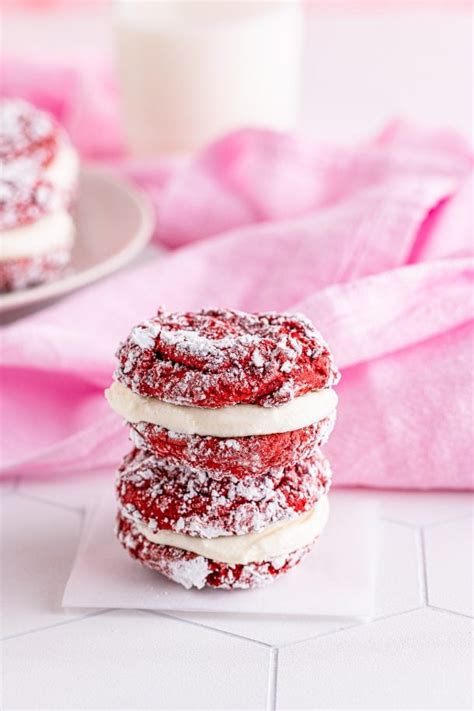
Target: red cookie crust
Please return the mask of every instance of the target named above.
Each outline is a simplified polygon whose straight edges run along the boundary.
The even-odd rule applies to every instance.
[[[181,405],[215,408],[245,403],[267,406],[278,406],[307,392],[329,387],[338,381],[339,375],[325,341],[307,318],[301,315],[269,313],[251,314],[230,310],[203,310],[197,313],[170,313],[160,309],[155,317],[136,326],[117,352],[119,364],[114,377],[138,394]]]
[[[28,287],[48,282],[58,277],[70,260],[71,253],[71,249],[59,249],[42,255],[38,255],[34,257],[15,259],[0,261],[0,292],[7,292],[19,290]]]
[[[4,99],[0,104],[0,160],[4,163],[20,158],[30,158],[39,166],[46,167],[53,159],[57,151],[59,136],[59,128],[53,117],[22,100],[16,99]]]
[[[178,548],[156,544],[149,541],[139,532],[134,524],[119,514],[117,518],[116,534],[119,541],[132,558],[139,560],[143,565],[165,576],[188,589],[193,587],[200,588],[207,586],[224,590],[257,588],[269,584],[298,564],[310,550],[310,546],[299,549],[284,557],[265,562],[231,565],[213,560]]]
[[[291,467],[311,456],[315,449],[326,442],[334,426],[335,412],[328,417],[308,427],[290,432],[258,436],[251,436],[235,438],[222,438],[206,436],[179,434],[148,422],[128,423],[131,429],[130,438],[136,447],[149,452],[160,458],[164,458],[176,466],[186,466],[201,470],[226,472],[238,478],[265,474],[269,469]]]
[[[205,471],[176,465],[135,448],[124,460],[119,470],[116,485],[116,492],[121,514],[129,520],[142,523],[152,530],[169,530],[205,538],[212,538],[224,535],[241,535],[259,531],[274,523],[292,519],[314,507],[317,501],[329,490],[331,479],[330,465],[318,449],[312,456],[290,468],[268,470],[264,476],[239,478],[229,474],[213,471]]]

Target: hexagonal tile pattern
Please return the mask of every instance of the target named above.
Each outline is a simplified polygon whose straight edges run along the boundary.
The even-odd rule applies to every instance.
[[[422,585],[422,565],[418,531],[414,529],[391,522],[380,520],[380,534],[381,538],[379,551],[375,611],[375,616],[384,616],[417,608],[423,604]]]
[[[423,604],[420,581],[422,573],[418,542],[418,532],[413,529],[390,522],[380,521],[380,541],[376,589],[375,616],[383,616],[413,609]],[[181,613],[173,616],[183,619],[277,646],[325,634],[354,625],[354,619],[320,618],[288,618],[282,623],[282,619],[223,615]]]
[[[73,561],[82,520],[80,511],[111,485],[111,474],[69,481],[44,483],[22,482],[19,489],[5,487],[2,496],[2,610],[4,614],[3,671],[5,708],[71,709],[114,708],[352,708],[470,708],[470,619],[469,577],[472,572],[471,520],[464,515],[472,509],[472,495],[439,493],[353,492],[354,500],[370,498],[380,503],[380,541],[375,614],[381,618],[369,624],[350,619],[309,619],[190,614],[176,616],[136,611],[63,611],[60,606],[63,589]],[[427,599],[432,608],[423,607]]]
[[[197,625],[219,630],[243,637],[248,639],[262,642],[270,646],[277,646],[297,642],[308,638],[342,629],[354,625],[354,619],[292,617],[284,618],[267,616],[263,617],[259,616],[233,615],[202,613],[170,613],[174,618],[189,621]]]
[[[76,551],[83,518],[78,512],[63,510],[52,505],[25,499],[15,493],[1,501],[1,535],[2,637],[17,634],[59,623],[85,613],[81,610],[65,613],[61,606],[62,595]]]
[[[281,649],[279,653],[279,674],[277,688],[277,709],[307,708],[337,709],[470,709],[472,701],[471,682],[471,654],[472,646],[469,620],[423,609],[347,630]]]
[[[427,527],[424,531],[428,593],[428,603],[434,606],[473,616],[473,520],[470,516],[458,520],[434,526]]]
[[[148,613],[111,611],[60,627],[4,642],[3,686],[5,707],[9,709],[168,709],[187,708],[226,709],[264,709],[266,705],[270,654],[266,648],[207,630],[196,631],[196,627]]]

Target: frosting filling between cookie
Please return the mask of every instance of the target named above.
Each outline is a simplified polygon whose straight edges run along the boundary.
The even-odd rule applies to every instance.
[[[173,547],[192,552],[210,559],[231,565],[274,561],[277,565],[277,558],[283,558],[289,554],[312,543],[321,533],[327,522],[329,514],[329,502],[327,496],[323,496],[311,510],[295,519],[274,524],[259,532],[239,536],[235,535],[212,538],[200,538],[171,531],[153,531],[145,525],[136,521],[135,525],[139,532],[150,542]]]
[[[44,171],[44,177],[52,183],[56,189],[66,192],[72,191],[76,188],[79,170],[79,158],[76,150],[64,138],[60,143],[56,154],[54,158]]]
[[[69,213],[64,209],[44,216],[31,223],[2,231],[0,235],[0,261],[12,259],[26,258],[44,254],[60,248],[66,248],[72,245],[74,234],[74,223]]]
[[[105,393],[110,407],[130,423],[147,422],[161,426],[172,431],[184,434],[220,437],[239,437],[283,433],[309,426],[329,416],[336,408],[338,399],[334,389],[328,388],[307,393],[277,407],[263,407],[258,405],[242,404],[215,409],[183,406],[164,402],[156,398],[140,396],[116,380]]]

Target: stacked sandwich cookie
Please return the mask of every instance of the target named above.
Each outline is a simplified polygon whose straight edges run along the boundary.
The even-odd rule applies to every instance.
[[[325,341],[304,315],[264,313],[250,314],[228,310],[204,310],[197,313],[169,313],[160,309],[155,317],[137,325],[119,349],[115,381],[106,393],[111,407],[128,422],[133,448],[119,468],[116,490],[118,503],[117,536],[131,556],[188,588],[209,586],[226,589],[258,587],[272,581],[300,562],[324,528],[329,513],[327,496],[331,481],[331,467],[319,448],[328,438],[335,421],[337,397],[332,387],[340,377]]]
[[[69,211],[76,192],[79,163],[77,154],[66,136],[52,117],[23,101],[12,99],[0,101],[0,291],[12,291],[48,281],[57,276],[69,261],[74,237],[74,224]]]

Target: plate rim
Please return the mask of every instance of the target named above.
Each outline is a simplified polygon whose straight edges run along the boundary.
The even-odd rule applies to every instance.
[[[113,273],[128,263],[145,248],[151,239],[155,225],[155,217],[152,203],[146,194],[141,190],[127,181],[115,176],[110,170],[94,163],[83,163],[79,173],[92,176],[110,184],[131,198],[140,211],[142,219],[133,239],[127,245],[114,255],[82,271],[70,274],[51,282],[27,289],[15,291],[0,295],[0,313],[37,303],[48,299],[67,294],[75,290],[93,283],[102,278]],[[89,278],[84,283],[84,277],[87,273]]]

